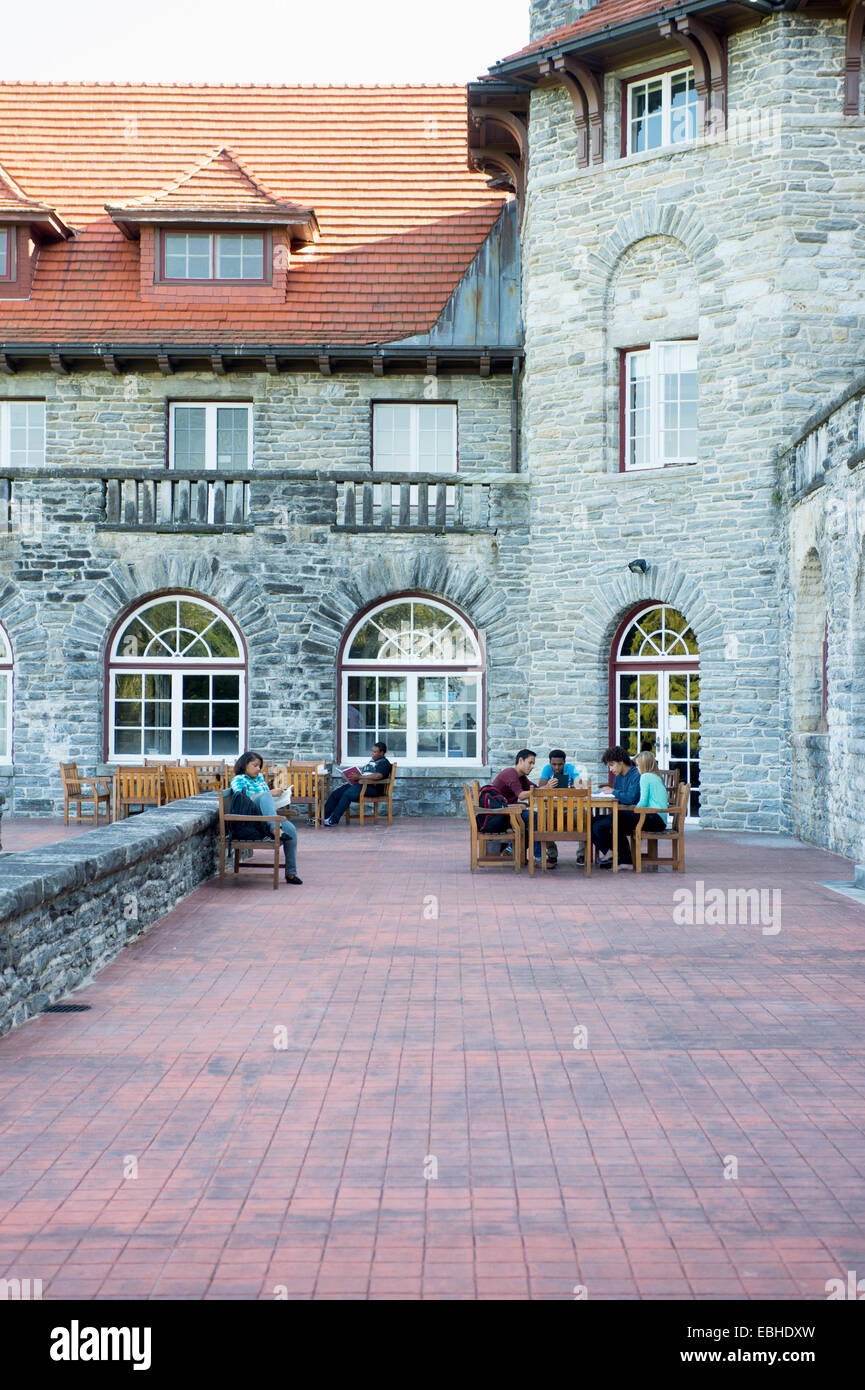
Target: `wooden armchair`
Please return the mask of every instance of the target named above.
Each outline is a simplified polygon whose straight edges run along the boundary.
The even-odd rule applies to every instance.
[[[470,784],[463,783],[463,788],[470,829],[470,867],[473,872],[481,867],[513,867],[518,873],[521,869],[525,850],[523,820],[518,816],[511,816],[511,828],[486,833],[479,827],[484,818],[510,814],[506,811],[488,810],[479,806],[479,783],[474,781]],[[513,844],[513,858],[498,854],[493,854],[488,851],[488,840]]]
[[[165,803],[198,795],[201,789],[197,769],[193,767],[180,767],[166,766],[163,773]]]
[[[114,820],[127,818],[132,807],[138,807],[142,811],[150,806],[159,806],[163,804],[163,767],[118,766],[114,772]]]
[[[308,819],[316,826],[321,824],[325,799],[324,790],[324,779],[316,770],[318,764],[302,766],[292,762],[286,769],[286,787],[290,784],[292,791],[292,799],[290,805],[282,809],[286,815],[294,807],[305,809]]]
[[[64,824],[69,825],[69,806],[74,803],[78,822],[82,819],[83,803],[88,802],[92,803],[91,818],[94,825],[98,825],[100,806],[105,805],[106,820],[111,820],[111,777],[80,777],[76,762],[61,763],[60,767],[64,798]]]
[[[230,808],[234,794],[229,787],[221,791],[219,798],[219,878],[220,888],[224,888],[226,855],[229,850],[233,850],[233,872],[236,876],[241,869],[271,869],[270,850],[272,855],[273,890],[279,889],[280,824],[287,819],[281,812],[271,816],[245,816],[230,814]],[[232,839],[232,825],[242,823],[252,823],[257,825],[270,824],[273,829],[273,842],[267,839],[259,840],[242,840]],[[267,860],[257,861],[253,858],[241,864],[241,849],[263,847],[269,851]]]
[[[659,769],[657,774],[661,779],[667,791],[670,813],[674,812],[677,802],[681,774],[679,769]]]
[[[590,802],[591,796],[591,781],[586,788],[533,788],[529,801],[528,854],[529,871],[533,876],[535,868],[534,848],[537,843],[544,845],[559,841],[584,843],[585,847],[585,876],[590,876],[592,859]],[[546,855],[542,853],[540,863],[545,872],[547,867]]]
[[[672,818],[670,828],[663,831],[652,831],[642,828],[645,817],[654,812],[649,808],[634,808],[639,818],[632,835],[632,854],[635,873],[659,868],[663,864],[669,864],[672,871],[685,872],[685,861],[684,827],[688,811],[690,788],[689,784],[679,783],[676,804],[671,814]],[[658,855],[658,844],[663,841],[671,841],[671,857],[662,859]],[[647,842],[646,856],[642,856],[642,842],[645,838]]]
[[[384,823],[386,811],[386,823],[391,826],[393,817],[393,788],[397,771],[397,762],[393,760],[391,776],[386,783],[372,782],[366,777],[361,777],[361,792],[359,802],[350,803],[346,813],[346,824],[350,823],[353,812],[359,820],[361,827],[365,822],[365,815],[374,822],[380,820]],[[384,788],[383,794],[367,795],[368,788]],[[381,809],[382,815],[378,816]]]

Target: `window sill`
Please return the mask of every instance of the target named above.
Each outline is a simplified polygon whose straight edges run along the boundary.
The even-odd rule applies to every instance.
[[[702,472],[702,465],[698,462],[685,464],[675,464],[650,468],[620,469],[612,476],[621,479],[650,478],[656,481],[662,477],[679,477],[686,474],[700,476]]]

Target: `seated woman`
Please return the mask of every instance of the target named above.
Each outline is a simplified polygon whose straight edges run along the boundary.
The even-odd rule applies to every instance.
[[[273,796],[263,775],[263,761],[260,755],[249,749],[237,759],[230,785],[233,795],[230,814],[257,816],[272,816],[277,814]],[[280,834],[285,860],[285,879],[287,883],[297,885],[302,883],[297,874],[297,830],[288,820],[280,822]],[[234,839],[257,838],[273,838],[273,833],[269,826],[240,825],[231,827]]]
[[[653,813],[646,816],[643,823],[643,829],[647,831],[662,831],[667,829],[668,821],[667,813],[669,801],[667,790],[658,772],[658,765],[653,754],[649,751],[642,751],[635,760],[635,764],[640,774],[640,792],[638,809],[649,807],[653,808]]]
[[[619,802],[618,821],[618,866],[632,866],[629,837],[638,819],[630,809],[640,800],[640,774],[627,751],[620,744],[606,750],[602,756],[602,762],[614,776],[614,786],[609,794]],[[612,857],[611,853],[613,816],[609,814],[594,818],[591,831],[592,841],[599,853],[599,868],[612,868]]]

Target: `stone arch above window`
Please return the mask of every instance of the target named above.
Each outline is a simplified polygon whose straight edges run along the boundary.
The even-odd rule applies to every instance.
[[[647,200],[639,203],[609,230],[600,227],[596,244],[586,258],[580,277],[588,293],[603,310],[607,309],[610,289],[618,263],[630,247],[646,238],[657,237],[672,238],[681,243],[691,260],[698,281],[710,281],[722,271],[722,265],[716,253],[717,238],[706,230],[699,216],[689,209],[683,209],[674,204],[658,204]]]
[[[623,254],[615,266],[608,292],[607,330],[611,348],[629,348],[658,339],[676,339],[696,337],[699,329],[700,298],[698,280],[693,262],[682,242],[669,236],[650,236],[633,243]]]
[[[825,650],[827,631],[827,602],[821,561],[817,551],[813,549],[806,556],[797,590],[792,649],[792,723],[794,732],[803,733],[825,732]]]

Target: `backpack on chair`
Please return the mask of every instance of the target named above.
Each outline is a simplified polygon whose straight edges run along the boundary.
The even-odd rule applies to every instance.
[[[492,783],[480,788],[478,795],[478,805],[485,810],[500,812],[507,809],[508,803],[507,799]],[[478,832],[482,834],[486,832],[489,821],[493,819],[492,815],[478,817],[477,824]]]

